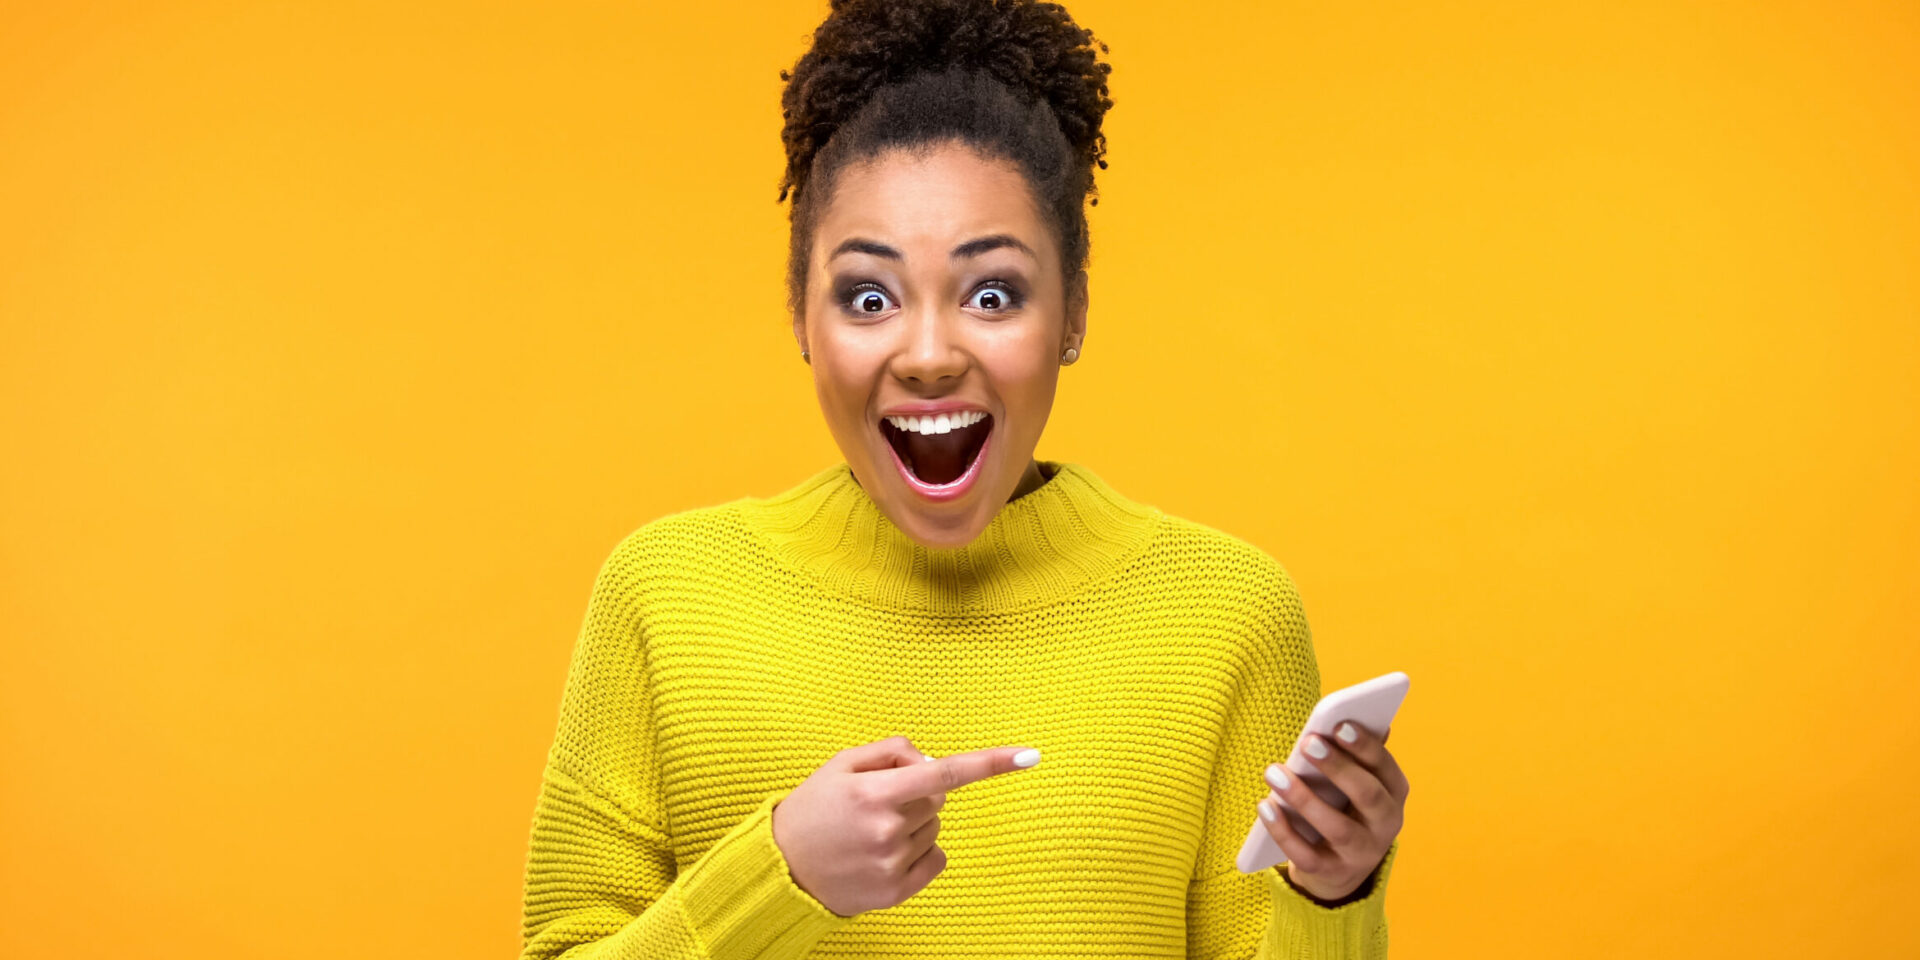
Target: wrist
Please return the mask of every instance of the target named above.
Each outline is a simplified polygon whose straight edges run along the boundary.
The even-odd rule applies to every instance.
[[[1292,874],[1292,865],[1290,861],[1286,868],[1280,872],[1290,887],[1317,905],[1327,908],[1333,908],[1366,899],[1372,891],[1374,880],[1373,874],[1369,873],[1356,888],[1343,895],[1328,897],[1321,896],[1303,886],[1295,880]]]

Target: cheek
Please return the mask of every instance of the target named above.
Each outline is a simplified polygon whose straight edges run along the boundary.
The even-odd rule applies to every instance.
[[[823,368],[820,358],[816,355],[814,378],[816,390],[823,412],[829,420],[837,422],[845,420],[859,403],[858,391],[849,383],[841,372],[828,367]]]
[[[867,408],[870,402],[877,360],[843,344],[824,344],[826,348],[815,353],[812,358],[815,386],[824,412],[832,422],[853,424],[864,422]]]
[[[1036,341],[1007,345],[1008,349],[998,350],[988,360],[989,372],[997,390],[1010,413],[1016,415],[1023,430],[1037,431],[1051,405],[1059,375],[1058,357]]]

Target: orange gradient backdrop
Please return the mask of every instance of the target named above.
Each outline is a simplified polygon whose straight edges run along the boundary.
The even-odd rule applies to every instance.
[[[1414,679],[1392,746],[1415,784],[1388,904],[1396,955],[1411,957],[1917,956],[1920,930],[1899,920],[1920,892],[1917,690],[1920,559],[1920,12],[1912,3],[1352,5],[1074,0],[1069,9],[1112,47],[1111,157],[1093,213],[1092,310],[1084,358],[1066,371],[1040,456],[1083,463],[1128,495],[1251,540],[1289,567],[1308,606],[1327,690],[1398,668]],[[532,805],[571,650],[596,568],[620,537],[660,514],[785,489],[837,458],[783,316],[780,80],[827,9],[817,2],[756,4],[10,3],[0,8],[0,630],[5,634],[0,955],[277,958],[513,956]]]

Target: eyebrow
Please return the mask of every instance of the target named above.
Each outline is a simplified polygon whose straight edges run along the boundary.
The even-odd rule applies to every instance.
[[[950,258],[959,259],[977,256],[992,250],[1007,247],[1016,248],[1037,260],[1037,254],[1026,244],[1009,234],[994,234],[973,239],[960,244],[951,251]],[[830,260],[848,252],[863,253],[898,261],[904,259],[903,255],[896,249],[876,241],[858,237],[845,240],[835,248],[830,256]]]

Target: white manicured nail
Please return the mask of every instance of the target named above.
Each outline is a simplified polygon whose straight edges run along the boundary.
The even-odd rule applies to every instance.
[[[1029,768],[1040,762],[1041,757],[1039,749],[1029,749],[1022,751],[1014,756],[1013,761],[1016,767]]]
[[[1348,743],[1353,743],[1357,741],[1357,733],[1354,727],[1351,723],[1343,723],[1336,734],[1344,741]]]
[[[1275,822],[1277,815],[1270,801],[1264,799],[1257,804],[1259,814],[1266,822]]]
[[[927,762],[931,762],[935,759],[930,756],[923,756],[923,760]]]
[[[1305,747],[1305,752],[1310,756],[1316,759],[1322,759],[1328,756],[1328,748],[1324,742],[1318,735],[1310,737]]]
[[[1282,767],[1277,764],[1273,764],[1266,768],[1265,775],[1268,783],[1278,792],[1284,792],[1289,790],[1290,782]]]

